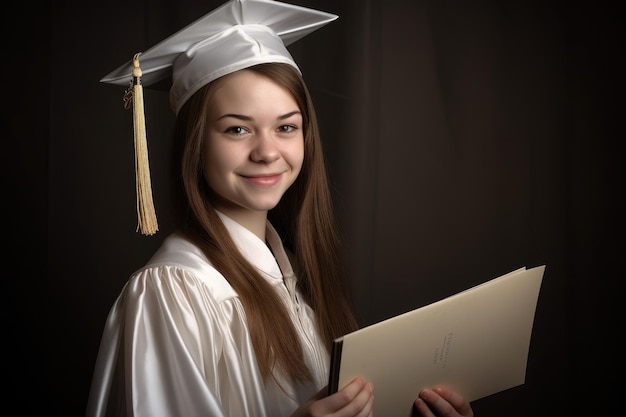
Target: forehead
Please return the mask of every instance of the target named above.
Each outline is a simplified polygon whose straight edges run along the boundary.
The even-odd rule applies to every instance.
[[[276,109],[288,111],[292,111],[299,107],[295,98],[289,90],[278,82],[267,76],[250,70],[241,70],[234,73],[224,76],[216,81],[209,98],[211,107],[219,111],[240,109],[250,111],[258,111],[264,109]]]

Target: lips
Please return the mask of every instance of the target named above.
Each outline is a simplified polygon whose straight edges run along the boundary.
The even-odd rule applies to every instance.
[[[242,176],[245,180],[254,185],[260,187],[271,187],[279,183],[281,178],[282,174],[271,174],[273,175],[259,176]]]

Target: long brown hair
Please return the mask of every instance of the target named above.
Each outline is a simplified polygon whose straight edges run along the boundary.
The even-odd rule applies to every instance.
[[[212,191],[208,188],[202,172],[206,125],[213,92],[221,78],[204,87],[191,97],[178,114],[175,131],[174,171],[177,175],[177,218],[179,231],[200,247],[216,269],[222,273],[238,294],[246,312],[246,316],[259,367],[264,379],[271,377],[274,366],[281,368],[297,383],[310,379],[310,373],[303,359],[302,349],[295,329],[284,306],[271,287],[239,252],[216,212],[212,202]],[[285,194],[278,205],[267,216],[284,240],[286,248],[294,254],[292,262],[298,278],[298,286],[306,300],[315,312],[319,335],[329,349],[333,339],[356,329],[357,325],[345,288],[345,265],[341,256],[341,245],[335,221],[315,111],[309,92],[300,74],[290,65],[275,63],[257,65],[246,69],[268,77],[291,92],[302,112],[304,133],[304,163],[298,178]]]

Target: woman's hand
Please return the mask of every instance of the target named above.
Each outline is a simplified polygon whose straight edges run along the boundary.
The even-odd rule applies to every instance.
[[[438,385],[431,389],[427,388],[423,389],[415,401],[415,407],[421,417],[473,417],[474,413],[469,403],[459,394],[444,386]]]
[[[347,385],[336,393],[327,396],[327,388],[323,389],[296,410],[292,417],[320,417],[324,416],[343,417],[373,417],[373,385],[361,377],[357,377]]]

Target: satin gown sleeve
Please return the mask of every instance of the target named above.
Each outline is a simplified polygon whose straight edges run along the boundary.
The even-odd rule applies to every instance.
[[[94,381],[101,380],[98,398],[108,404],[92,404],[99,412],[89,415],[100,416],[135,416],[139,417],[182,416],[240,416],[258,415],[259,411],[265,409],[262,395],[247,395],[243,398],[234,398],[245,392],[262,391],[262,382],[254,377],[258,372],[247,331],[244,313],[238,299],[233,298],[219,302],[211,298],[211,293],[197,288],[206,284],[186,271],[172,266],[155,266],[137,273],[126,285],[112,309],[104,332],[101,350],[108,355],[94,375]],[[114,392],[103,392],[114,387]]]
[[[225,222],[240,250],[272,286],[286,306],[302,344],[305,361],[313,376],[310,382],[295,384],[281,374],[274,374],[280,384],[263,381],[256,360],[243,307],[236,293],[225,278],[211,265],[199,248],[176,234],[169,236],[145,267],[132,274],[111,309],[104,328],[87,405],[87,417],[125,416],[130,417],[289,417],[296,408],[324,386],[328,378],[329,355],[316,330],[314,312],[301,298],[296,287],[296,280],[277,233],[268,225],[269,240],[274,253],[255,236],[226,217]]]

